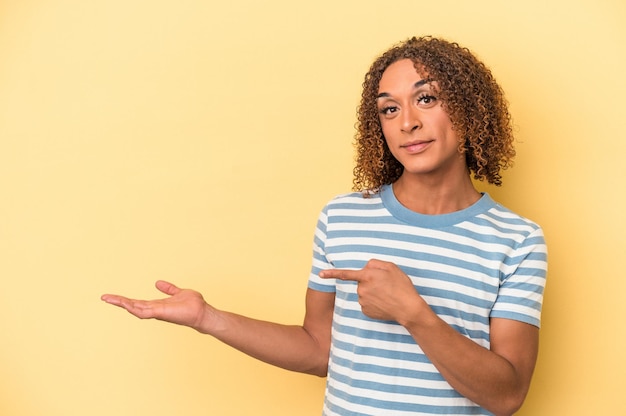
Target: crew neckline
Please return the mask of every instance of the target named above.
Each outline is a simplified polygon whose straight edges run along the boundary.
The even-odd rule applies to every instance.
[[[475,203],[464,209],[450,213],[431,215],[418,213],[407,208],[398,201],[394,193],[391,185],[383,185],[380,191],[381,199],[383,204],[392,215],[402,221],[414,225],[431,228],[440,228],[457,224],[488,210],[495,206],[495,201],[490,197],[488,193],[482,193],[482,196]]]

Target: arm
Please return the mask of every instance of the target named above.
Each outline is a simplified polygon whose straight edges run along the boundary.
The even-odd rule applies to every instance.
[[[521,407],[528,391],[538,352],[538,328],[522,322],[496,318],[490,320],[491,346],[489,350],[484,348],[473,341],[463,336],[438,317],[429,308],[420,314],[424,318],[404,322],[405,326],[446,380],[461,394],[497,415],[511,415]]]
[[[131,299],[115,295],[103,295],[101,300],[124,309],[142,319],[152,318],[190,327],[202,333],[207,334],[253,357],[273,365],[290,370],[322,376],[326,376],[330,342],[330,334],[334,302],[334,293],[325,293],[308,289],[306,296],[306,313],[302,326],[279,324],[258,320],[219,310],[206,303],[200,293],[187,289],[181,289],[170,283],[158,281],[155,286],[170,297],[164,299],[147,301]]]
[[[504,319],[492,319],[490,324],[491,338],[491,349],[486,349],[462,335],[437,316],[417,292],[409,278],[395,264],[372,260],[362,270],[328,270],[321,273],[322,277],[357,281],[359,300],[364,314],[374,319],[394,320],[404,326],[451,386],[464,396],[497,415],[509,415],[514,413],[522,404],[527,393],[537,357],[538,343],[538,329],[525,323]]]

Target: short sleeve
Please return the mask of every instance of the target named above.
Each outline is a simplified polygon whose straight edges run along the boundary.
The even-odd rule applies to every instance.
[[[312,265],[308,283],[308,287],[311,289],[324,292],[335,292],[335,279],[323,279],[319,277],[319,272],[333,267],[332,265],[326,256],[325,248],[327,236],[328,214],[328,204],[321,212],[318,218],[314,236],[313,247]]]
[[[511,255],[509,263],[504,267],[507,271],[502,279],[497,298],[490,315],[491,318],[501,318],[517,320],[539,327],[547,272],[547,249],[542,229],[538,227],[527,236],[518,246]]]

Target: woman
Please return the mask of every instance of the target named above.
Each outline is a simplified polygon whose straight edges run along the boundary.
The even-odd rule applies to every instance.
[[[510,166],[514,154],[509,112],[501,90],[488,69],[466,49],[438,38],[413,38],[390,49],[374,62],[365,78],[358,123],[354,193],[339,196],[328,203],[320,215],[315,236],[313,265],[306,296],[306,312],[302,326],[290,326],[255,320],[211,307],[196,291],[181,289],[167,282],[157,282],[157,288],[170,297],[153,301],[134,300],[114,295],[103,295],[103,301],[122,307],[139,318],[154,318],[192,327],[261,360],[286,369],[328,377],[324,415],[512,414],[521,406],[528,391],[537,356],[539,322],[546,271],[546,247],[540,227],[501,206],[474,188],[471,177],[501,185],[500,170]]]

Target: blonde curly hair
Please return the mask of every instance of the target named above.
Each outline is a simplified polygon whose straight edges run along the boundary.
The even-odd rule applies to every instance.
[[[375,192],[383,185],[395,182],[402,175],[403,167],[390,152],[382,132],[376,100],[381,77],[387,67],[398,60],[409,59],[415,64],[416,70],[423,78],[427,77],[438,83],[440,100],[459,136],[459,151],[466,155],[466,163],[473,177],[500,186],[502,182],[500,171],[511,166],[514,156],[512,125],[507,103],[502,90],[495,80],[490,70],[467,49],[448,41],[432,37],[412,38],[391,48],[374,61],[365,77],[359,109],[355,145],[357,152],[353,183],[353,190]]]

